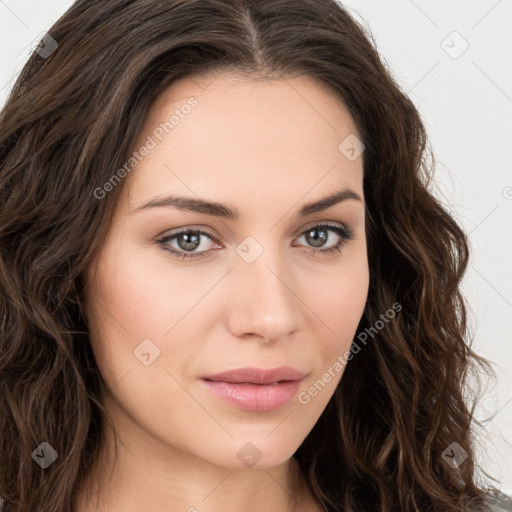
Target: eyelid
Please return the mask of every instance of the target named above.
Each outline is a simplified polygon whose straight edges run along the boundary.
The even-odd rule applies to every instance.
[[[300,230],[296,232],[295,237],[302,235],[310,229],[320,227],[325,227],[340,228],[344,229],[348,233],[352,231],[348,226],[341,222],[329,221],[313,221],[305,225],[305,227],[300,228]]]
[[[211,237],[213,241],[218,242],[218,238],[216,234],[209,228],[203,226],[187,225],[186,226],[165,231],[161,234],[157,236],[157,241],[167,239],[182,233],[195,232],[202,233],[206,234]]]

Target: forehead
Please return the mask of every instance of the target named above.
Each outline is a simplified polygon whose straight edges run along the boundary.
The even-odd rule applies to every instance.
[[[314,140],[316,131],[319,137],[333,137],[335,141],[344,134],[357,133],[354,121],[338,94],[324,83],[307,76],[270,79],[253,79],[229,73],[203,77],[188,77],[177,80],[159,96],[152,106],[148,114],[143,131],[148,131],[163,121],[169,120],[169,114],[176,112],[181,119],[174,121],[173,134],[181,133],[185,135],[192,130],[196,131],[196,136],[205,136],[209,138],[217,133],[221,135],[229,130],[231,135],[237,139],[246,139],[248,135],[258,135],[267,143],[284,144],[286,140],[275,141],[272,136],[276,131],[285,129],[287,133],[280,133],[293,140],[303,136]],[[186,105],[193,97],[197,105],[189,110]]]
[[[175,82],[160,95],[151,107],[135,146],[135,151],[145,145],[153,147],[138,163],[128,177],[128,185],[131,207],[148,198],[171,191],[208,197],[215,191],[217,199],[236,193],[246,199],[263,194],[268,198],[282,197],[287,193],[292,197],[298,198],[311,188],[318,187],[320,193],[333,187],[348,186],[362,191],[362,157],[351,161],[339,149],[340,143],[349,136],[357,134],[355,123],[345,106],[337,94],[321,83],[307,77],[257,80],[226,73],[207,78],[183,78]]]

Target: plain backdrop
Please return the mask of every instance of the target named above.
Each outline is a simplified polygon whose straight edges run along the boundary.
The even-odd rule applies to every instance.
[[[512,364],[511,360],[512,308],[512,156],[512,16],[512,0],[393,0],[349,0],[342,4],[373,33],[380,53],[397,81],[419,109],[424,119],[436,159],[438,193],[450,206],[452,212],[469,234],[472,246],[472,257],[463,288],[471,308],[470,320],[474,336],[474,346],[479,353],[496,363],[497,383],[490,387],[478,411],[479,418],[494,414],[484,429],[476,429],[480,445],[477,455],[484,468],[498,479],[504,492],[512,495]],[[73,3],[69,0],[0,0],[0,107],[36,41]]]

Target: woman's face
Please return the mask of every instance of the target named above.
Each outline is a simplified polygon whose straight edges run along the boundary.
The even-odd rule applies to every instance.
[[[273,467],[289,459],[314,426],[341,379],[345,359],[365,305],[369,281],[365,233],[362,163],[355,124],[342,103],[329,91],[304,78],[254,81],[223,73],[210,82],[182,78],[160,96],[151,109],[136,144],[131,169],[124,178],[122,193],[108,240],[87,275],[86,308],[91,330],[91,340],[99,368],[115,400],[105,403],[121,438],[136,440],[131,446],[142,457],[165,458],[176,451],[226,468]],[[296,374],[278,371],[274,374],[248,372],[218,377],[215,384],[204,377],[247,367],[264,370],[290,366]],[[320,202],[339,193],[338,201]]]

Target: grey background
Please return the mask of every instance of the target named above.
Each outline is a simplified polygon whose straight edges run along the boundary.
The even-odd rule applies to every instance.
[[[512,436],[512,367],[511,356],[512,312],[511,230],[512,212],[512,180],[510,148],[512,141],[512,0],[456,0],[447,2],[439,0],[348,0],[343,3],[356,17],[370,28],[376,39],[379,51],[393,74],[423,115],[437,162],[437,194],[449,204],[455,216],[470,234],[473,252],[464,288],[471,310],[470,321],[477,351],[497,364],[498,382],[489,389],[477,413],[479,418],[495,412],[495,417],[482,429],[476,429],[480,444],[478,456],[485,469],[500,480],[502,491],[512,494]],[[38,38],[58,19],[73,2],[66,0],[0,0],[0,106]]]

